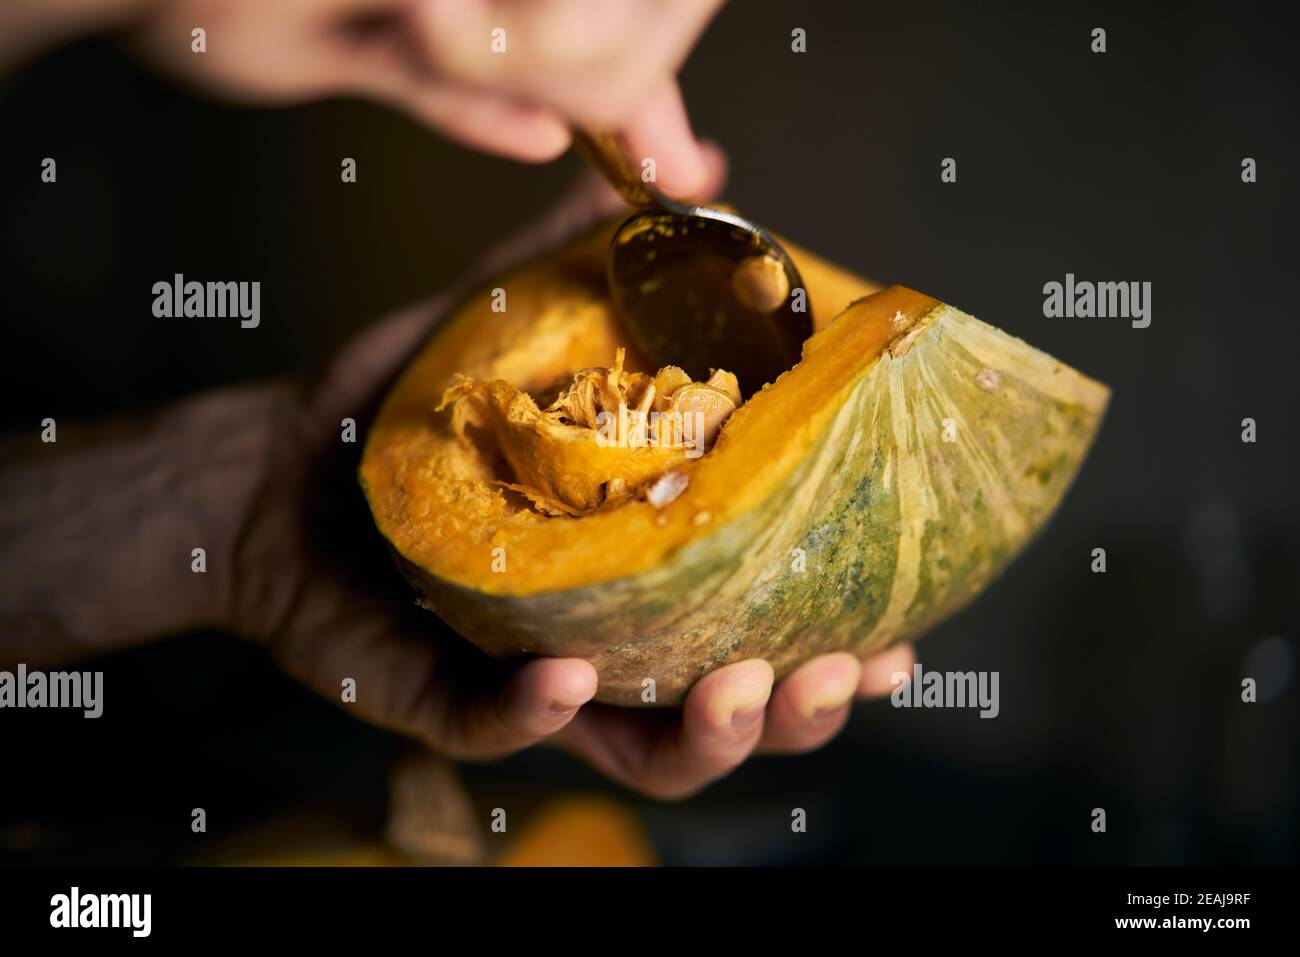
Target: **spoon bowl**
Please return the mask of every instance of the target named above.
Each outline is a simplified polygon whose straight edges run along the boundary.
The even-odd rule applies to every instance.
[[[617,229],[607,256],[607,277],[611,295],[630,334],[646,359],[656,367],[676,364],[697,379],[706,379],[712,369],[723,368],[736,374],[746,398],[799,361],[802,344],[812,333],[813,321],[803,280],[791,257],[770,233],[730,209],[673,200],[640,178],[617,137],[576,132],[575,137],[580,152],[637,211]]]
[[[726,209],[675,204],[685,210],[644,210],[633,215],[616,230],[607,258],[607,277],[612,296],[638,348],[654,366],[678,365],[698,380],[707,379],[712,369],[724,368],[738,376],[743,394],[750,395],[798,362],[803,342],[813,331],[802,279],[789,254],[762,229]]]

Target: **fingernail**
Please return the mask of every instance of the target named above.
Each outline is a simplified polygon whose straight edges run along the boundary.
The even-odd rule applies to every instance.
[[[818,707],[813,713],[812,720],[816,722],[825,722],[832,718],[841,715],[849,706],[849,702],[846,701],[838,705]]]
[[[740,709],[733,712],[731,719],[732,728],[741,732],[750,731],[761,718],[765,710],[765,705],[760,705],[748,708]]]
[[[857,660],[847,655],[828,656],[821,665],[822,670],[818,675],[820,686],[802,711],[803,719],[810,722],[825,723],[839,716],[851,703],[857,691],[861,678],[861,666]]]
[[[552,716],[559,717],[566,717],[570,715],[578,709],[581,705],[574,705],[557,702],[552,702],[549,707],[549,712]]]

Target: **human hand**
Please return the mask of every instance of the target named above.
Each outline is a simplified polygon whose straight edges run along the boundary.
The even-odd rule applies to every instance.
[[[332,700],[339,700],[342,678],[356,680],[356,712],[369,720],[417,738],[436,751],[461,759],[492,759],[546,740],[564,748],[630,788],[664,798],[684,797],[725,774],[754,752],[799,752],[822,746],[844,726],[853,698],[888,693],[892,673],[911,668],[911,649],[895,649],[862,663],[845,653],[810,660],[774,688],[772,667],[761,659],[735,663],[713,672],[694,685],[680,710],[642,711],[595,704],[597,673],[585,659],[537,658],[522,664],[491,659],[437,625],[413,600],[391,567],[357,490],[354,465],[339,440],[340,419],[348,415],[363,423],[391,378],[454,298],[444,296],[377,325],[342,353],[319,385],[305,394],[286,394],[278,409],[267,460],[233,559],[230,627],[263,641],[287,670]],[[485,277],[561,242],[620,207],[610,189],[589,175],[545,220],[489,258],[478,274]],[[721,180],[721,160],[714,158],[712,183]]]
[[[630,155],[655,157],[657,185],[671,196],[698,197],[708,188],[709,162],[691,131],[674,75],[722,0],[276,0],[173,0],[148,7],[127,36],[146,60],[217,95],[264,103],[296,102],[336,95],[355,95],[385,101],[471,147],[526,161],[550,160],[568,148],[572,126],[621,133]],[[190,32],[197,27],[205,29],[205,53],[193,52]]]

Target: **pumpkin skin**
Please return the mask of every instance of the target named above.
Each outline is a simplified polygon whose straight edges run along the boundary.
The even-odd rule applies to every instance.
[[[542,517],[501,491],[485,454],[458,443],[435,406],[452,373],[505,379],[524,391],[584,367],[607,364],[614,347],[629,345],[606,298],[602,268],[615,221],[496,282],[446,319],[396,383],[368,435],[359,476],[377,524],[422,603],[483,650],[498,656],[525,654],[587,658],[599,671],[598,701],[623,705],[676,705],[696,679],[721,665],[758,656],[771,662],[779,678],[816,654],[845,650],[863,656],[916,636],[968,603],[1001,572],[1051,516],[1078,470],[1104,414],[1108,390],[1031,347],[943,303],[902,287],[878,288],[788,244],[808,288],[817,327],[798,365],[744,403],[726,424],[714,450],[686,467],[691,485],[660,512],[643,500],[579,518]],[[506,289],[508,310],[491,312],[491,287]]]

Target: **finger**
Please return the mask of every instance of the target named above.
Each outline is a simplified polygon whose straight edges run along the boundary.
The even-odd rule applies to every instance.
[[[462,759],[486,759],[502,756],[532,745],[563,728],[597,692],[596,670],[586,660],[539,658],[519,667],[503,685],[467,702],[458,702],[455,695],[442,697],[435,706],[425,738],[434,748],[451,757]]]
[[[603,0],[542,0],[525,4],[510,0],[418,0],[408,5],[403,34],[410,41],[422,72],[450,79],[459,85],[531,98],[574,121],[606,125],[623,120],[628,106],[659,77],[675,74],[722,0],[664,0],[616,4]]]
[[[415,611],[396,612],[376,594],[351,592],[344,582],[327,582],[328,599],[301,603],[294,628],[273,630],[266,638],[269,650],[288,672],[338,704],[341,682],[347,682],[353,693],[343,706],[371,722],[412,737],[452,757],[472,759],[501,755],[525,747],[565,726],[596,693],[598,676],[590,663],[581,659],[535,659],[509,672],[466,645],[441,646],[430,640],[429,633],[408,628]]]
[[[544,163],[555,159],[567,150],[572,140],[568,125],[549,110],[492,93],[438,86],[408,88],[397,104],[422,122],[435,127],[451,138],[471,148],[527,163]]]
[[[771,694],[774,673],[766,661],[752,660],[727,666],[702,678],[690,691],[679,714],[608,708],[586,708],[555,740],[619,783],[654,797],[672,800],[685,797],[730,771],[749,755],[762,733],[764,709]]]
[[[374,69],[363,69],[359,60],[353,86],[468,147],[523,162],[540,163],[555,159],[567,149],[571,140],[568,125],[549,109],[492,90],[472,88],[433,78],[426,74],[396,69],[386,62]]]
[[[611,4],[604,0],[545,0],[523,4],[507,0],[418,0],[408,7],[408,32],[429,69],[464,84],[519,92],[540,87],[543,94],[559,79],[589,76],[594,67],[624,61],[624,71],[641,66],[628,58],[638,37],[646,37],[649,12],[643,5]]]
[[[728,772],[743,761],[755,747],[763,731],[765,711],[772,694],[774,675],[771,665],[766,661],[755,659],[727,666],[705,676],[692,687],[684,703],[680,730],[674,747],[664,749],[659,758],[659,767],[652,769],[664,780],[674,782],[676,792],[688,794]]]
[[[665,187],[695,198],[701,176],[698,154],[673,76],[722,0],[668,0],[664,2],[612,5],[600,0],[552,0],[528,4],[497,0],[418,0],[409,4],[382,30],[358,33],[333,67],[340,86],[380,98],[470,146],[523,161],[540,162],[557,156],[568,144],[570,124],[597,130],[643,129],[654,150],[670,168]]]
[[[912,644],[901,644],[866,659],[862,664],[862,673],[857,692],[859,698],[871,698],[888,696],[898,684],[894,679],[895,673],[904,673],[910,678],[916,658]]]
[[[710,140],[701,140],[700,145],[706,168],[706,174],[703,187],[694,198],[701,202],[715,199],[722,193],[727,181],[729,170],[729,164],[726,153],[719,144]]]
[[[848,716],[853,698],[860,682],[861,664],[855,656],[844,652],[815,657],[798,668],[777,686],[767,713],[766,725],[760,747],[763,752],[797,753],[812,750],[822,746],[841,730]]]
[[[354,42],[336,64],[338,91],[351,92],[375,98],[467,146],[525,162],[546,162],[562,154],[570,142],[568,125],[545,105],[504,90],[467,83],[430,68],[418,51],[412,51],[412,33],[400,26],[362,42]]]
[[[715,158],[711,157],[692,132],[680,91],[675,80],[669,78],[653,87],[630,113],[621,131],[629,155],[640,167],[646,159],[653,159],[657,187],[668,196],[683,199],[704,199],[711,188],[716,188],[717,167]]]

